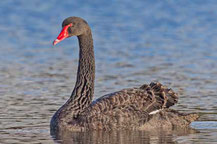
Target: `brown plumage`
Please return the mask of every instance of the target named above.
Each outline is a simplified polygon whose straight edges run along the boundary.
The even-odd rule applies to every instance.
[[[77,36],[78,38],[80,48],[79,55],[79,62],[76,85],[69,99],[54,115],[51,120],[51,134],[55,135],[64,131],[65,130],[75,131],[88,130],[95,130],[132,129],[146,130],[160,127],[170,129],[176,127],[187,127],[190,123],[198,118],[198,114],[183,114],[168,108],[177,103],[178,97],[176,93],[159,83],[152,83],[148,85],[145,84],[138,88],[130,88],[126,89],[106,95],[92,102],[94,91],[95,67],[93,44],[92,36],[90,28],[87,23],[87,22],[80,18],[76,17],[69,17],[62,22],[63,30],[54,43],[55,44],[68,37],[73,36]]]
[[[110,94],[104,96],[98,99],[94,102],[83,112],[81,114],[79,118],[80,124],[89,129],[116,129],[131,128],[136,129],[140,127],[149,120],[149,113],[156,110],[163,109],[164,107],[174,105],[177,101],[177,95],[173,91],[168,89],[164,87],[159,83],[152,83],[149,85],[144,85],[139,88],[134,88],[124,89],[120,91]]]

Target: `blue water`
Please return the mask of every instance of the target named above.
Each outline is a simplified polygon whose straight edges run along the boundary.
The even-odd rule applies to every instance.
[[[199,112],[201,116],[198,122],[193,123],[192,127],[198,132],[167,133],[148,134],[144,133],[127,134],[125,133],[108,135],[99,137],[100,140],[107,138],[103,143],[118,143],[138,143],[152,142],[157,143],[165,142],[178,143],[215,143],[217,139],[217,91],[217,20],[217,1],[211,0],[178,0],[174,1],[150,0],[139,0],[135,1],[125,0],[116,1],[96,0],[66,0],[62,2],[58,0],[36,0],[32,1],[22,0],[1,0],[0,5],[0,38],[1,42],[0,49],[0,131],[1,138],[0,143],[54,143],[49,134],[49,122],[52,115],[68,98],[75,82],[78,57],[78,44],[76,38],[70,38],[53,47],[52,42],[60,32],[62,20],[70,16],[78,16],[87,20],[92,29],[95,49],[96,67],[96,79],[95,98],[123,88],[139,86],[152,81],[158,81],[171,87],[180,95],[179,103],[173,108],[188,112]],[[72,137],[76,139],[75,143],[98,143],[96,134],[85,135],[75,133]]]

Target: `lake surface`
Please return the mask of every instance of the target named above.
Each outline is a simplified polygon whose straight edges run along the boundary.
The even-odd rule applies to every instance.
[[[193,130],[166,132],[160,130],[156,132],[141,132],[136,131],[128,132],[109,132],[69,133],[60,143],[115,143],[119,144],[162,143],[200,143],[205,144],[217,142],[217,10],[217,1],[191,0],[164,1],[158,0],[154,1],[150,0],[145,1],[141,0],[136,1],[126,0],[115,1],[97,0],[92,1],[76,0],[66,0],[62,2],[58,0],[36,0],[32,1],[24,0],[1,0],[0,5],[0,37],[1,41],[0,52],[0,143],[6,144],[41,143],[55,143],[49,133],[49,122],[51,117],[58,108],[69,98],[75,82],[78,58],[78,43],[76,37],[68,39],[53,47],[52,42],[60,32],[62,20],[70,16],[78,16],[87,20],[92,29],[94,41],[96,63],[95,98],[128,87],[136,87],[152,81],[158,81],[173,88],[180,96],[179,103],[172,108],[187,112],[197,112],[201,114],[200,120],[191,124]]]

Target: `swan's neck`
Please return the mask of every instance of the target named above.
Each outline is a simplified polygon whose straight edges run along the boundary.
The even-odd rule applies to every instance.
[[[91,31],[90,29],[88,32],[82,35],[78,36],[79,46],[80,47],[79,54],[79,63],[77,73],[77,80],[73,91],[70,98],[71,104],[71,105],[73,108],[74,114],[75,116],[85,109],[85,108],[89,106],[92,100],[94,92],[94,88],[95,70],[95,63],[94,52],[92,36]]]
[[[94,55],[93,42],[92,37],[90,29],[86,34],[79,36],[78,37],[80,49],[79,54],[79,63],[77,73],[77,80],[73,91],[70,98],[68,100],[55,114],[52,118],[51,123],[51,133],[57,132],[59,128],[59,124],[60,122],[64,122],[66,123],[77,117],[85,108],[89,106],[92,101],[92,98],[94,93],[94,89],[95,69],[95,62]]]

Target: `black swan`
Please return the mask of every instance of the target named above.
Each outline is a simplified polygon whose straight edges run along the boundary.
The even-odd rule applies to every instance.
[[[66,38],[77,35],[80,48],[79,53],[79,61],[77,73],[77,80],[73,91],[70,98],[67,101],[52,117],[50,125],[51,134],[55,134],[67,130],[72,131],[95,130],[118,130],[123,129],[146,130],[157,128],[163,128],[170,129],[175,127],[179,128],[188,127],[191,122],[196,120],[199,116],[193,113],[189,114],[181,113],[168,108],[178,102],[178,96],[174,91],[157,82],[153,82],[148,85],[145,84],[138,88],[130,88],[121,90],[104,96],[92,102],[94,93],[95,63],[93,42],[91,30],[87,22],[81,18],[77,17],[69,17],[64,20],[62,24],[62,31],[53,43],[55,45]]]

